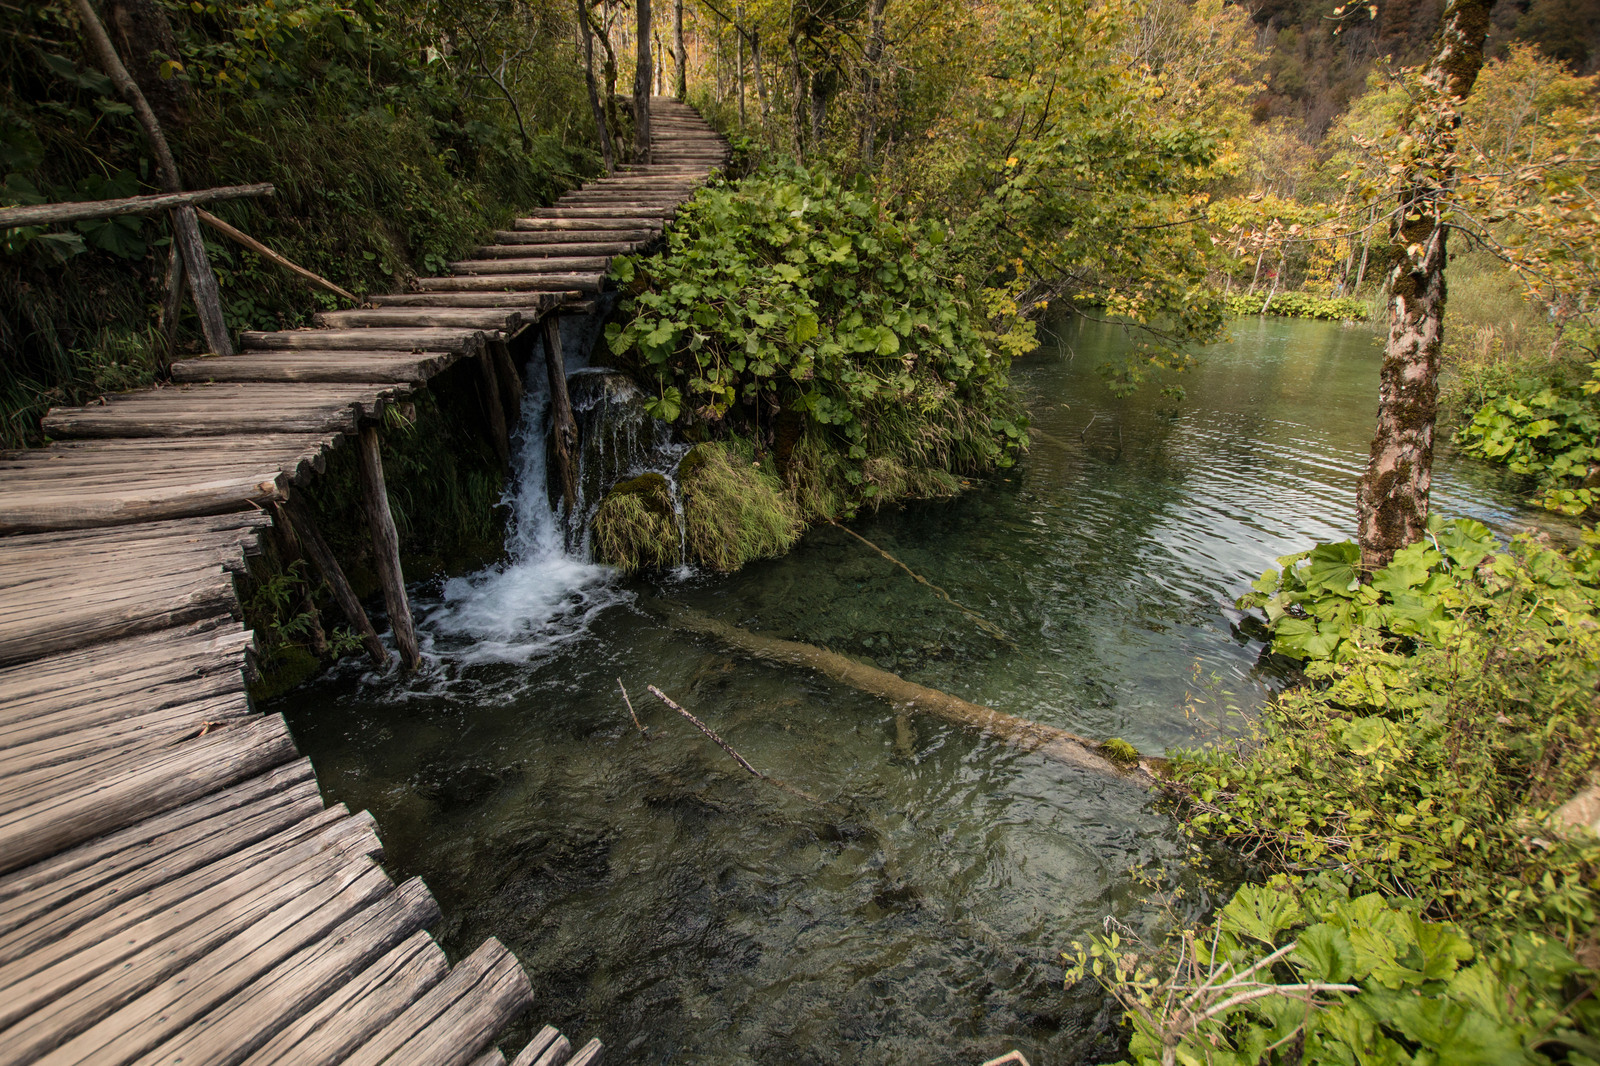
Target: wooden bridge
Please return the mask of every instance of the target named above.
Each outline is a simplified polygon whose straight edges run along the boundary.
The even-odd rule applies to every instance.
[[[445,277],[422,279],[414,292],[374,298],[368,308],[320,314],[317,329],[244,334],[240,353],[176,363],[172,385],[108,397],[95,406],[51,410],[44,423],[50,446],[0,455],[0,1056],[0,1064],[321,1064],[483,1066],[507,1061],[494,1040],[532,1005],[530,983],[517,960],[494,939],[452,966],[426,931],[440,911],[420,879],[396,885],[378,864],[382,848],[370,815],[323,805],[309,760],[299,756],[281,715],[254,713],[242,678],[252,637],[242,626],[233,578],[271,529],[318,564],[373,653],[389,658],[295,494],[347,440],[358,448],[367,513],[401,656],[416,658],[374,421],[456,363],[475,363],[491,436],[504,450],[524,385],[511,353],[514,339],[540,323],[560,365],[556,315],[583,309],[601,288],[610,257],[646,246],[712,167],[725,161],[726,145],[685,105],[654,100],[652,164],[625,168],[521,219]],[[569,1040],[547,1026],[514,1059],[516,1066],[580,1066],[600,1060],[598,1040],[573,1053]]]

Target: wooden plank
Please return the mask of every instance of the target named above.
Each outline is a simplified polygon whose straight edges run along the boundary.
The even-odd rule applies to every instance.
[[[543,1026],[527,1045],[521,1051],[512,1062],[511,1066],[531,1066],[552,1046],[559,1040],[564,1039],[556,1028],[547,1024]]]
[[[471,275],[418,279],[417,284],[422,292],[566,291],[573,290],[587,293],[601,291],[603,280],[602,273],[587,274],[539,274]]]
[[[165,752],[138,769],[16,812],[0,815],[0,873],[13,870],[95,836],[187,803],[209,792],[243,781],[296,756],[290,733],[278,715],[230,725]]]
[[[400,327],[415,328],[442,327],[468,327],[502,333],[515,333],[528,323],[518,308],[428,308],[422,307],[400,308],[389,307],[320,313],[317,317],[322,325],[332,328],[364,328]]]
[[[568,1039],[563,1035],[558,1034],[555,1040],[536,1057],[530,1060],[531,1066],[562,1066],[570,1055],[571,1045]]]
[[[79,872],[62,886],[53,885],[9,902],[0,923],[0,964],[8,963],[62,937],[125,902],[315,817],[323,809],[315,782],[306,781],[280,795],[265,798],[241,810],[232,808],[186,826],[137,853],[148,861],[118,875],[97,869]],[[96,928],[97,935],[106,935],[107,930]]]
[[[643,218],[667,218],[675,214],[676,208],[668,206],[614,207],[540,208],[530,213],[530,218],[577,220],[613,219],[630,221]]]
[[[163,630],[31,662],[25,665],[0,669],[0,744],[6,744],[9,730],[47,716],[95,706],[98,701],[110,701],[110,710],[137,713],[224,689],[168,690],[168,686],[223,677],[223,684],[234,683],[252,634],[221,614],[190,625]]]
[[[314,831],[287,830],[230,856],[214,870],[207,867],[116,908],[102,919],[105,928],[81,929],[35,953],[9,963],[0,972],[5,994],[0,1010],[0,1063],[6,1049],[19,1042],[49,1048],[84,1030],[268,914],[325,881],[368,868],[351,864],[377,845],[366,822],[344,817],[340,806],[308,821]]]
[[[415,388],[406,382],[386,384],[230,383],[194,384],[108,397],[104,405],[81,408],[54,409],[41,421],[45,432],[57,436],[130,437],[183,437],[278,433],[352,433],[361,417],[378,417],[386,405]],[[365,348],[382,347],[382,337],[372,337]]]
[[[241,346],[246,349],[265,350],[330,350],[369,351],[373,350],[474,352],[486,341],[480,329],[435,327],[431,328],[342,329],[297,330],[270,332],[245,332],[241,334]]]
[[[150,739],[165,744],[177,744],[208,724],[252,713],[243,690],[120,718],[115,721],[35,738],[15,744],[0,752],[0,778],[44,768],[53,767],[99,751],[123,747]]]
[[[180,361],[172,366],[174,381],[379,383],[404,382],[421,385],[453,363],[459,357],[454,353],[253,351],[231,356]]]
[[[501,1051],[496,1047],[492,1047],[477,1059],[473,1060],[471,1066],[506,1066],[507,1061]]]
[[[60,479],[51,489],[33,490],[8,485],[0,478],[0,534],[88,528],[244,510],[282,496],[284,491],[275,480],[281,475],[275,470],[258,471],[226,477],[195,476],[185,484],[159,485],[125,479],[109,486],[87,485],[80,480]]]
[[[137,1061],[215,1005],[236,994],[275,965],[321,937],[359,909],[394,891],[391,881],[371,860],[360,858],[341,867],[334,876],[322,878],[274,908],[256,915],[256,920],[214,948],[38,1059],[39,1066],[116,1066]]]
[[[474,249],[474,257],[478,260],[486,260],[547,257],[552,259],[565,256],[606,257],[629,254],[644,248],[649,243],[644,241],[574,244],[517,242],[480,246]]]
[[[373,1066],[453,1062],[465,1064],[481,1050],[493,1034],[516,1017],[531,1001],[531,987],[516,958],[492,937],[380,1032],[376,1033],[345,1060],[347,1066]],[[444,1049],[462,1057],[437,1059],[423,1056],[421,1051],[435,1047],[435,1042],[429,1035],[436,1023],[443,1023],[439,1033],[448,1032],[453,1047]],[[491,1021],[495,1027],[474,1045],[470,1035]],[[466,1006],[461,1012],[451,1009],[464,1002]]]
[[[509,245],[548,245],[554,247],[578,248],[587,245],[646,244],[662,236],[662,228],[658,226],[649,228],[606,230],[540,230],[532,231],[510,230],[496,230],[492,235],[494,246]],[[571,254],[586,254],[579,251]]]
[[[511,274],[519,273],[550,274],[571,274],[607,270],[610,260],[604,256],[588,257],[545,257],[458,261],[450,263],[452,273],[460,275]]]
[[[541,315],[559,304],[567,294],[556,290],[531,292],[437,293],[405,293],[373,297],[371,302],[383,307],[514,307],[525,308],[536,315]]]
[[[598,1038],[593,1038],[568,1060],[565,1066],[599,1066],[603,1058],[603,1045]]]
[[[243,1066],[330,1066],[343,1061],[349,1053],[403,1013],[409,1006],[448,975],[450,969],[444,953],[425,932],[414,934],[279,1032],[246,1060]]]
[[[663,220],[658,218],[603,218],[582,219],[539,217],[526,217],[513,220],[512,226],[515,231],[570,230],[592,231],[597,230],[632,230],[647,226],[658,228],[663,225]]]
[[[135,1061],[140,1066],[179,1066],[186,1063],[205,1063],[214,1066],[236,1066],[290,1022],[441,915],[437,904],[420,879],[415,877],[392,892],[351,915],[321,938],[290,955],[258,980],[198,1016],[186,1009],[193,1022]],[[217,996],[229,984],[238,987],[247,974],[237,963],[205,989],[206,996]],[[176,1005],[185,1009],[194,992],[186,992]],[[260,964],[251,957],[252,968]]]

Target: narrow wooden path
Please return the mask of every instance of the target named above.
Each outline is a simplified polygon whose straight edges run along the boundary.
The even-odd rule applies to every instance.
[[[317,329],[244,334],[239,354],[177,363],[172,386],[108,397],[98,405],[49,412],[50,447],[0,454],[0,1057],[7,1064],[320,1064],[485,1066],[506,1061],[494,1038],[533,1005],[529,980],[512,954],[493,939],[452,967],[426,930],[440,911],[420,879],[396,885],[378,864],[382,848],[370,816],[323,804],[309,761],[298,754],[281,715],[254,713],[242,679],[252,635],[242,627],[233,578],[334,447],[354,435],[377,446],[371,423],[453,364],[476,361],[492,434],[503,442],[523,386],[508,345],[522,331],[584,305],[601,287],[610,256],[646,245],[727,148],[689,107],[657,98],[652,165],[626,168],[520,220],[446,277],[420,280],[416,292],[375,298],[370,308],[321,314]],[[568,1039],[547,1026],[514,1060],[516,1066],[582,1066],[600,1061],[598,1040],[574,1052]]]

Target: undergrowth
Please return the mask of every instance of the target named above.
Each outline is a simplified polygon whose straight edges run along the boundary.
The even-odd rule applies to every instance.
[[[1077,974],[1098,975],[1126,1007],[1136,1035],[1130,1050],[1140,1062],[1593,1063],[1600,1060],[1594,965],[1600,962],[1600,843],[1586,826],[1567,826],[1555,810],[1590,779],[1600,753],[1600,536],[1568,556],[1525,534],[1505,547],[1477,522],[1433,520],[1427,539],[1404,550],[1385,569],[1362,575],[1355,545],[1333,543],[1283,559],[1242,603],[1266,611],[1276,651],[1302,659],[1309,683],[1280,694],[1244,741],[1175,755],[1170,784],[1190,833],[1247,859],[1263,884],[1244,888],[1205,928],[1180,933],[1167,945],[1137,945],[1109,936],[1076,951]]]

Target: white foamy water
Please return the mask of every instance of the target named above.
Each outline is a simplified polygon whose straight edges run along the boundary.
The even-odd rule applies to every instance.
[[[423,622],[430,635],[433,654],[461,662],[526,661],[542,655],[582,634],[596,614],[631,597],[619,587],[616,570],[587,561],[586,545],[568,550],[564,521],[550,506],[547,486],[546,425],[549,397],[531,389],[526,395],[519,429],[514,438],[513,478],[505,500],[513,509],[505,562],[444,582],[442,603],[427,610]]]

